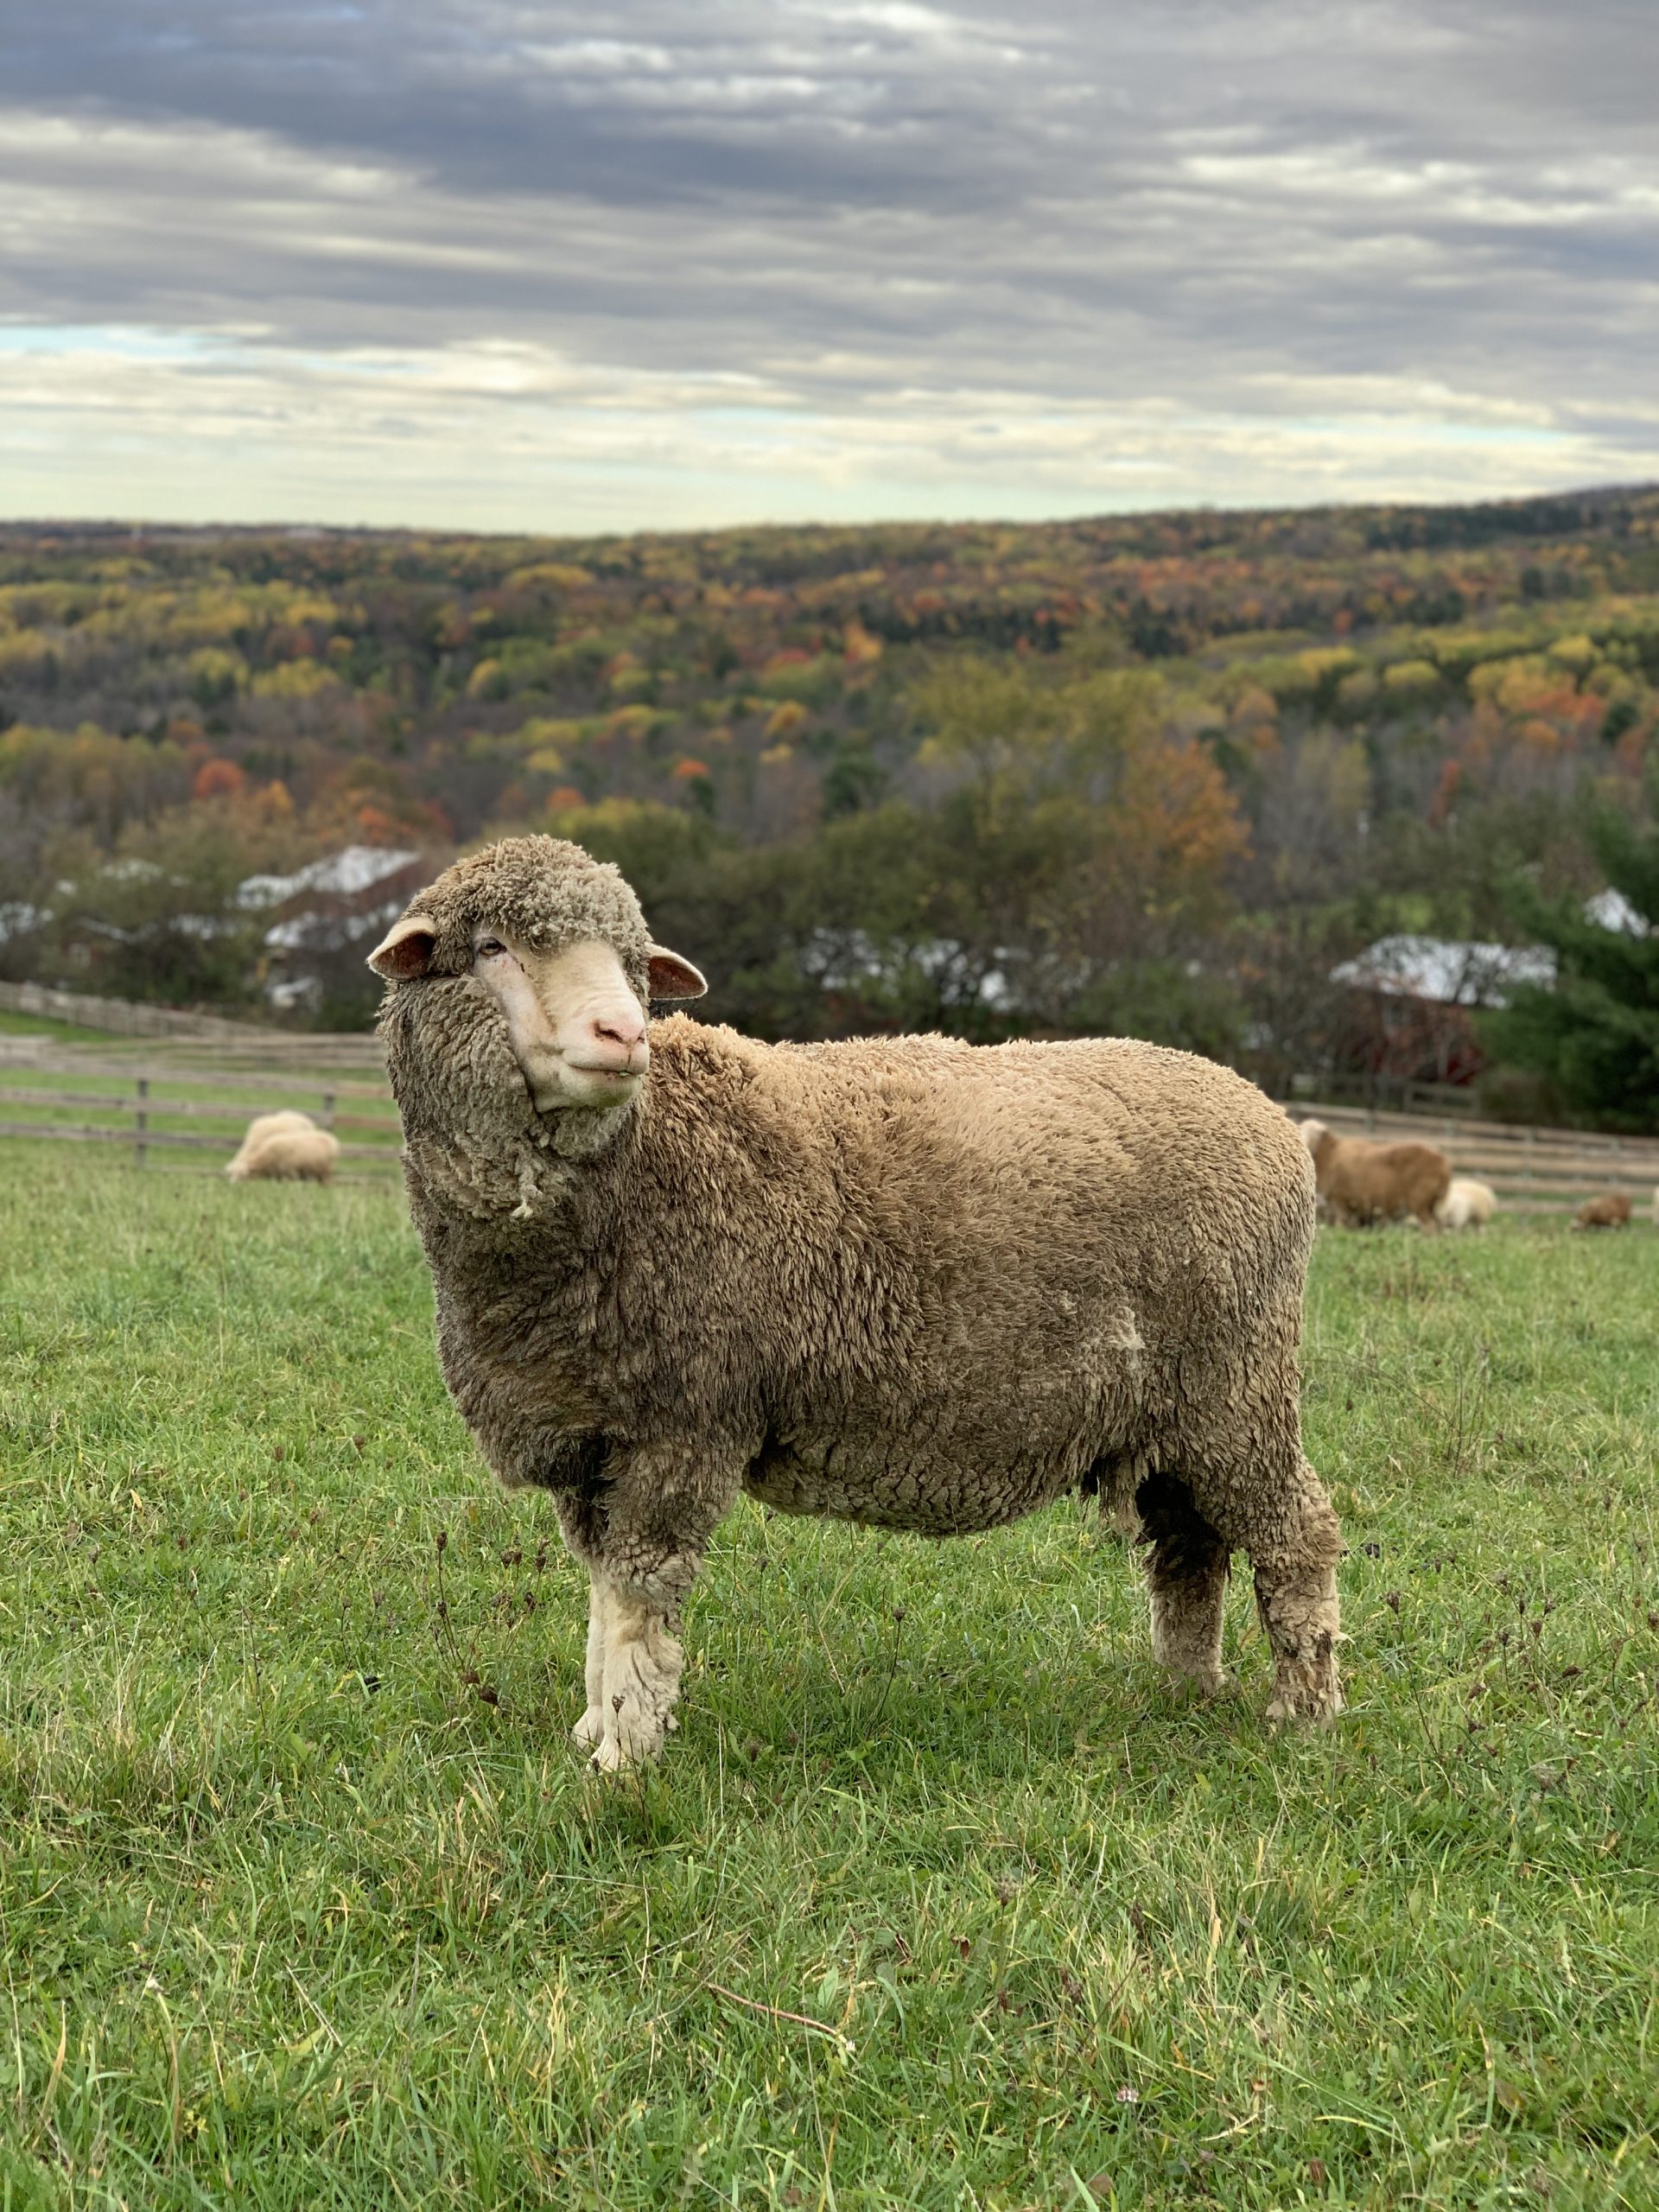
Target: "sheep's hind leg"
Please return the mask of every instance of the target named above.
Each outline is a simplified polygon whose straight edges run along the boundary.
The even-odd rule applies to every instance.
[[[1176,1681],[1212,1696],[1230,1687],[1221,1663],[1222,1630],[1229,1556],[1227,1546],[1218,1531],[1199,1513],[1188,1484],[1179,1478],[1154,1473],[1141,1483],[1135,1497],[1144,1541],[1150,1546],[1147,1571],[1154,1658]]]
[[[1343,1708],[1335,1653],[1342,1635],[1335,1573],[1341,1541],[1336,1517],[1322,1484],[1305,1462],[1295,1500],[1296,1514],[1284,1538],[1249,1544],[1259,1613],[1268,1637],[1274,1664],[1274,1694],[1266,1712],[1270,1720],[1333,1719]]]

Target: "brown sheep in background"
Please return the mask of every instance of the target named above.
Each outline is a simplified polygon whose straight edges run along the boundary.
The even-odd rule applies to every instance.
[[[1619,1228],[1630,1224],[1633,1205],[1629,1196],[1622,1192],[1610,1192],[1589,1198],[1579,1209],[1571,1226],[1579,1230]]]
[[[1405,1217],[1414,1217],[1426,1230],[1438,1228],[1437,1211],[1445,1200],[1452,1181],[1448,1157],[1434,1147],[1415,1141],[1382,1143],[1361,1137],[1338,1138],[1325,1123],[1310,1119],[1300,1125],[1300,1135],[1313,1159],[1319,1197],[1332,1222],[1356,1228]]]
[[[1314,1199],[1309,1161],[1283,1112],[1228,1069],[1128,1039],[977,1047],[938,1036],[773,1046],[678,1016],[646,1027],[649,998],[701,995],[697,970],[654,944],[622,876],[563,840],[507,840],[459,862],[418,897],[372,957],[390,984],[380,1026],[404,1130],[406,1186],[435,1282],[440,1358],[451,1393],[500,1481],[551,1491],[566,1541],[591,1573],[586,1709],[575,1733],[605,1770],[654,1757],[672,1724],[682,1662],[674,1630],[712,1533],[743,1491],[775,1509],[938,1535],[995,1528],[1082,1488],[1113,1510],[1133,1500],[1147,1545],[1154,1650],[1173,1675],[1209,1693],[1222,1688],[1221,1628],[1230,1554],[1247,1552],[1275,1670],[1270,1716],[1324,1718],[1338,1711],[1337,1517],[1300,1446],[1298,1345]]]
[[[302,1112],[285,1110],[256,1117],[251,1123],[238,1151],[223,1171],[231,1180],[266,1179],[328,1182],[340,1151],[337,1139]]]

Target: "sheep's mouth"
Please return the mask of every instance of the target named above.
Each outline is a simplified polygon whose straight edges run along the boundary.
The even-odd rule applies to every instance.
[[[526,1071],[526,1083],[533,1108],[541,1116],[553,1119],[567,1112],[612,1108],[630,1103],[644,1081],[644,1071],[593,1065],[563,1058],[553,1071]]]
[[[596,1077],[621,1084],[632,1084],[641,1080],[646,1070],[643,1067],[618,1067],[608,1063],[584,1060],[566,1055],[563,1063],[565,1067],[590,1079]]]

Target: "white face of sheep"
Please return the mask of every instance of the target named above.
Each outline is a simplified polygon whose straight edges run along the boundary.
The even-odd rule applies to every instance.
[[[628,985],[620,958],[609,945],[598,942],[580,943],[544,953],[486,931],[475,942],[473,972],[501,1010],[513,1052],[538,1112],[549,1113],[568,1107],[600,1107],[624,1103],[636,1093],[650,1065],[645,1011]]]
[[[620,957],[609,944],[592,939],[542,950],[485,925],[474,931],[471,974],[499,1008],[513,1054],[536,1109],[542,1113],[624,1105],[636,1095],[650,1066],[646,1012],[631,987]],[[370,959],[378,972],[394,978],[423,975],[433,943],[432,927],[417,914],[397,924]],[[664,948],[650,948],[650,981],[652,997],[683,999],[702,995],[708,986],[696,967]]]

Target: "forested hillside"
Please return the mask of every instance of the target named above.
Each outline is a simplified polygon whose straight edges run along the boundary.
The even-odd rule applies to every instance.
[[[0,536],[0,964],[8,974],[232,1007],[261,1002],[263,918],[237,905],[237,885],[353,842],[420,847],[437,857],[490,831],[550,828],[625,863],[661,933],[720,979],[711,1010],[766,1033],[810,1036],[884,1025],[938,1025],[977,1035],[1118,1028],[1194,1046],[1277,1077],[1351,1053],[1331,965],[1386,930],[1513,938],[1516,880],[1543,898],[1591,893],[1605,882],[1583,830],[1597,804],[1644,817],[1659,695],[1659,491],[1618,491],[1469,507],[1139,516],[1047,525],[772,530],[575,541],[307,532],[10,527]],[[342,969],[319,1018],[360,1020],[372,1002],[353,964]]]

